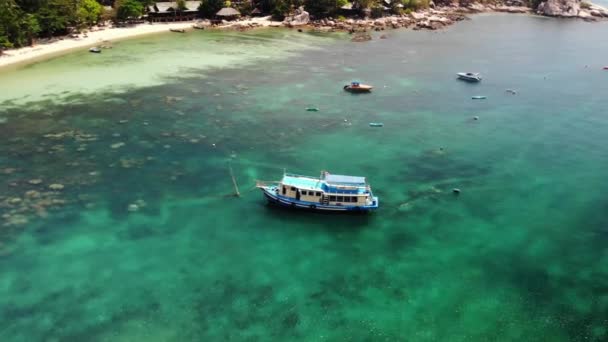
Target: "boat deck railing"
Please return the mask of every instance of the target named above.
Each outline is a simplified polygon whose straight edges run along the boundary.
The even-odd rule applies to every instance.
[[[256,186],[257,188],[266,187],[270,186],[277,185],[281,182],[279,181],[270,181],[256,180]]]
[[[308,176],[306,175],[302,175],[291,173],[285,173],[284,176],[292,177],[297,178],[303,178],[319,180],[319,178],[315,177]]]

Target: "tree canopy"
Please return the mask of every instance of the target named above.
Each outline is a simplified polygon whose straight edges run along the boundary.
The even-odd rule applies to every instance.
[[[144,5],[140,1],[136,0],[118,0],[115,2],[116,14],[116,18],[119,20],[125,20],[134,19],[140,17],[143,13],[144,9]]]
[[[216,15],[216,13],[224,7],[224,0],[202,0],[199,9],[200,14],[204,17],[212,17]]]

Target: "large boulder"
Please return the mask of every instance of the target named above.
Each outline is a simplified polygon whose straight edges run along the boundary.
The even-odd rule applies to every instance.
[[[580,6],[581,0],[548,0],[543,2],[538,6],[537,11],[540,14],[548,16],[565,17],[573,17],[578,16],[580,10]]]
[[[599,17],[608,17],[608,8],[600,6],[595,4],[591,4],[590,7],[590,13],[592,16]]]
[[[308,12],[307,13],[301,5],[297,10],[296,8],[294,15],[289,17],[285,17],[284,24],[291,27],[296,26],[307,25],[310,21],[310,16]]]

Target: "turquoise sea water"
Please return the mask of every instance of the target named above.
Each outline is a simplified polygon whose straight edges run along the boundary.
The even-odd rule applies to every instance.
[[[354,44],[342,35],[318,35],[276,30],[235,33],[192,32],[186,35],[165,35],[120,42],[100,56],[81,52],[0,74],[0,215],[0,341],[600,341],[608,339],[608,221],[605,217],[608,161],[606,101],[608,74],[600,68],[608,63],[608,24],[508,15],[483,15],[440,32],[388,31],[388,39]],[[383,207],[371,216],[340,216],[286,211],[268,207],[253,186],[256,179],[278,179],[284,170],[316,176],[320,170],[367,176]],[[375,85],[374,94],[357,96],[342,92],[342,85],[354,79]],[[455,80],[458,71],[479,71],[485,78],[479,85]],[[228,168],[233,168],[242,196],[235,198]],[[369,128],[368,122],[384,122],[383,128]],[[487,95],[484,101],[471,101],[473,95]],[[63,190],[49,190],[51,184],[63,184]],[[461,188],[461,196],[453,196],[452,188]]]

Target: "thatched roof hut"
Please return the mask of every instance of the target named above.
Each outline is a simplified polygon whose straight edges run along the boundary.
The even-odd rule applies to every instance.
[[[216,16],[225,17],[236,17],[240,16],[240,12],[237,10],[233,8],[229,7],[225,7],[216,13]]]

